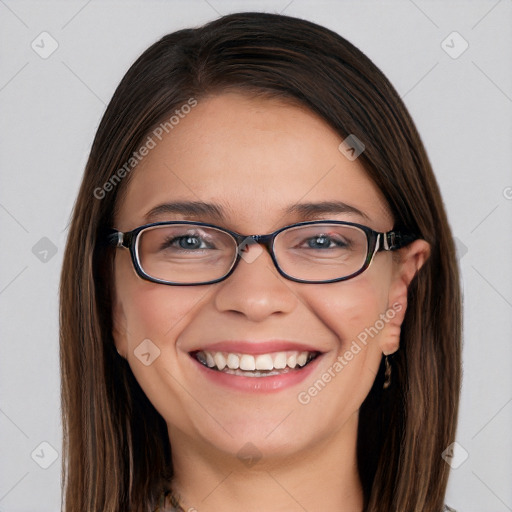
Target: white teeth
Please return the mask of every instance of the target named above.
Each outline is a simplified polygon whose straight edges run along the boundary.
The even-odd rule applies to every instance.
[[[223,370],[226,366],[227,362],[226,363],[226,359],[224,356],[221,352],[217,352],[214,356],[214,360],[215,364],[219,370]]]
[[[262,354],[255,356],[248,354],[242,354],[219,352],[198,351],[196,357],[199,361],[210,368],[215,368],[219,370],[227,369],[251,372],[263,370],[266,371],[292,369],[305,366],[313,353],[305,351],[285,351],[273,353]]]
[[[206,362],[208,367],[214,367],[216,363],[215,362],[214,358],[211,353],[207,352],[205,352],[206,356]]]
[[[279,369],[283,369],[285,368],[287,364],[287,360],[286,353],[284,352],[280,352],[275,355],[274,360],[274,368]]]
[[[227,366],[231,369],[238,369],[239,367],[239,356],[235,354],[229,353],[227,357]]]
[[[256,369],[255,360],[255,358],[251,355],[250,355],[245,354],[240,357],[240,362],[239,366],[241,370],[252,371]]]
[[[307,353],[305,352],[301,352],[297,357],[297,359],[296,360],[298,365],[302,367],[303,366],[306,364],[307,358]]]
[[[262,354],[264,355],[259,355],[256,357],[255,364],[255,369],[260,370],[272,370],[274,367],[274,363],[270,354]]]

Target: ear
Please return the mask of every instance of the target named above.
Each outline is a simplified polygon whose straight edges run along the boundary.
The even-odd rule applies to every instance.
[[[430,244],[424,240],[420,239],[395,252],[396,256],[393,262],[394,269],[388,297],[388,310],[386,315],[389,319],[384,330],[381,333],[379,344],[384,355],[389,355],[397,351],[399,347],[401,326],[404,318],[407,307],[407,294],[409,285],[419,270],[430,256]]]

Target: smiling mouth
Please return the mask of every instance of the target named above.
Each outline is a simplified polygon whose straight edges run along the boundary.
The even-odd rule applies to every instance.
[[[321,354],[319,351],[312,352],[304,351],[286,351],[256,355],[239,353],[216,352],[212,352],[204,350],[190,352],[190,355],[206,368],[216,371],[237,376],[254,377],[266,377],[286,374],[287,373],[300,371]]]

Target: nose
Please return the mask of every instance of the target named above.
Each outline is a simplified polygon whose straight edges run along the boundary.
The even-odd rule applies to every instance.
[[[217,284],[218,288],[215,298],[215,304],[218,310],[224,312],[230,311],[242,314],[250,320],[258,323],[271,315],[278,313],[290,313],[296,307],[298,299],[293,289],[293,284],[280,275],[274,265],[269,252],[260,244],[248,244],[242,252],[243,255],[233,273],[223,281]]]

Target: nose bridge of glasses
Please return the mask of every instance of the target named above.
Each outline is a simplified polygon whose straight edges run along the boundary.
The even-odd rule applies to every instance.
[[[271,247],[273,238],[273,234],[268,234],[266,235],[249,235],[245,236],[241,235],[240,236],[237,241],[238,251],[239,252],[243,250],[247,247],[251,245],[263,245],[271,255]]]

